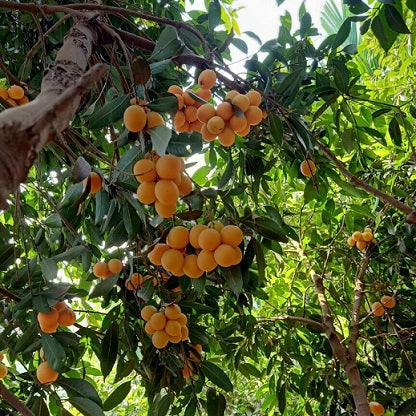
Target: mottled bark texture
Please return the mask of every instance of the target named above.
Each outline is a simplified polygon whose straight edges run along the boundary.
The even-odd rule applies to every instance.
[[[7,208],[7,197],[18,188],[19,184],[26,180],[29,170],[41,149],[55,138],[57,134],[68,128],[80,104],[83,95],[88,91],[89,87],[107,71],[107,66],[103,64],[96,65],[87,72],[88,63],[95,46],[99,42],[98,25],[86,14],[84,19],[78,21],[68,33],[61,48],[58,52],[56,58],[45,71],[41,86],[41,92],[33,101],[20,107],[8,109],[0,113],[0,209]]]

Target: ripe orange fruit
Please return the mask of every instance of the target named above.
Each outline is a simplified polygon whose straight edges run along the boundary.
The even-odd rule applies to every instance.
[[[193,184],[191,179],[186,175],[182,173],[181,174],[181,181],[178,187],[179,193],[181,196],[185,196],[191,193],[192,192]]]
[[[168,206],[172,205],[176,203],[179,197],[179,190],[176,184],[171,180],[162,179],[157,182],[155,186],[155,195],[157,200],[161,203]]]
[[[142,204],[146,204],[148,205],[154,203],[156,200],[155,190],[156,184],[155,182],[143,182],[138,186],[137,191],[137,195],[138,199]]]
[[[156,201],[155,204],[155,209],[158,215],[163,218],[168,218],[174,215],[176,211],[176,203],[174,204],[169,205],[165,205],[158,201]]]
[[[199,88],[197,92],[196,93],[197,96],[206,101],[207,101],[211,98],[212,94],[210,90],[210,89],[203,88]]]
[[[242,242],[243,238],[243,234],[242,230],[238,227],[234,225],[226,225],[220,231],[222,243],[227,244],[233,246],[237,246]]]
[[[68,327],[72,325],[76,322],[76,316],[75,312],[71,309],[67,308],[62,310],[59,313],[58,323],[63,326]]]
[[[168,320],[166,324],[165,330],[167,334],[171,337],[178,337],[180,334],[181,336],[181,326],[178,321],[174,320]]]
[[[200,224],[196,224],[196,225],[192,227],[189,233],[189,241],[193,248],[199,249],[200,247],[198,243],[198,239],[201,232],[209,227],[205,226],[207,225]]]
[[[206,124],[207,130],[212,134],[218,135],[219,134],[224,130],[225,124],[224,120],[220,117],[219,116],[215,116],[211,118],[210,118]]]
[[[214,140],[217,136],[217,134],[213,134],[209,132],[207,128],[207,124],[206,123],[202,125],[201,132],[202,138],[206,141],[210,142]]]
[[[182,95],[183,91],[181,87],[177,85],[172,85],[168,88],[167,92],[174,94],[177,94]]]
[[[214,258],[215,260],[218,264],[219,265],[223,267],[229,267],[234,264],[235,264],[236,260],[236,253],[233,246],[226,244],[220,244],[215,250],[214,254]]]
[[[24,97],[18,100],[17,101],[18,105],[20,106],[28,103],[29,102],[29,98],[26,96],[24,96]]]
[[[174,155],[169,154],[164,156],[160,157],[156,163],[156,171],[159,177],[163,179],[174,179],[181,170],[181,162],[180,158]]]
[[[161,260],[162,256],[164,252],[168,250],[170,248],[167,244],[159,243],[157,244],[156,244],[152,251],[148,253],[148,257],[151,263],[158,266],[162,265]]]
[[[184,110],[185,117],[187,122],[191,123],[197,120],[198,118],[197,113],[198,109],[194,106],[187,106]]]
[[[215,107],[211,104],[203,104],[198,108],[197,112],[197,116],[198,120],[204,123],[207,123],[210,119],[216,115],[216,112]]]
[[[178,101],[177,110],[179,110],[183,109],[184,105],[184,100],[182,96],[183,95],[175,94],[176,97]]]
[[[191,106],[195,105],[196,102],[195,101],[187,91],[184,91],[182,95],[184,100],[184,104],[187,106]],[[192,93],[194,93],[193,90]]]
[[[138,132],[142,131],[146,124],[147,119],[145,110],[141,106],[137,105],[130,105],[125,111],[123,116],[123,120],[126,127],[129,131],[134,132]]]
[[[355,246],[356,241],[353,237],[349,237],[347,241],[347,244],[351,247]]]
[[[93,273],[96,277],[105,278],[109,273],[108,267],[106,263],[104,262],[97,262],[93,267]]]
[[[241,109],[241,111],[245,113],[248,109],[250,105],[250,101],[248,97],[246,95],[242,94],[236,94],[232,99],[232,104],[240,109]]]
[[[2,379],[7,375],[8,371],[7,367],[3,364],[0,364],[0,379]]]
[[[174,226],[169,232],[167,238],[167,243],[170,247],[176,249],[180,249],[178,250],[185,248],[186,246],[189,242],[189,233],[188,229],[182,226]]]
[[[218,265],[215,259],[214,255],[214,251],[201,250],[198,255],[197,262],[198,267],[202,270],[206,272],[209,272],[215,269]]]
[[[212,251],[215,250],[221,243],[221,237],[220,233],[216,230],[212,228],[207,228],[201,232],[198,238],[198,243],[202,250]]]
[[[187,323],[188,320],[185,314],[181,313],[177,319],[178,322],[180,323],[181,327],[184,327]]]
[[[54,370],[46,361],[43,361],[38,367],[36,371],[36,373],[38,380],[41,384],[45,384],[53,382],[58,378],[59,373]]]
[[[374,302],[372,305],[371,310],[372,308],[372,313],[376,316],[381,316],[384,314],[385,310],[383,306],[380,302]]]
[[[181,310],[180,306],[174,303],[167,306],[166,305],[165,311],[165,315],[168,319],[173,320],[178,320],[181,314]]]
[[[198,83],[200,87],[206,89],[210,89],[215,85],[216,81],[216,74],[213,70],[209,69],[206,69],[201,72],[198,77]]]
[[[103,181],[101,177],[98,173],[94,172],[90,172],[92,173],[89,175],[90,181],[90,193],[93,194],[97,193],[101,190]],[[88,177],[83,180],[83,183],[84,187],[86,186],[88,181]]]
[[[161,258],[161,262],[164,269],[170,272],[174,271],[178,271],[182,268],[184,259],[182,254],[179,250],[173,249],[168,249],[168,250],[164,252]]]
[[[157,331],[162,330],[164,329],[167,321],[165,314],[161,311],[157,312],[155,312],[151,317],[149,321],[151,326]]]
[[[231,90],[226,94],[225,99],[226,100],[232,100],[236,95],[241,94],[236,90]]]
[[[108,270],[113,274],[117,274],[121,272],[123,268],[123,266],[122,262],[118,259],[110,259],[107,264]]]
[[[370,242],[373,238],[373,234],[370,232],[366,232],[362,233],[362,239],[366,242]]]
[[[191,132],[195,131],[200,133],[202,128],[203,123],[198,120],[195,121],[189,124],[189,131]]]
[[[262,111],[259,107],[250,105],[246,112],[244,114],[246,118],[249,125],[255,125],[259,124],[262,120]]]
[[[371,413],[375,416],[382,416],[385,412],[384,406],[378,402],[374,401],[373,401],[369,403],[369,408]]]
[[[151,318],[157,311],[156,307],[155,307],[152,305],[147,305],[143,307],[141,311],[141,316],[145,321],[149,321]]]
[[[197,255],[195,254],[191,254],[184,257],[183,270],[186,275],[191,278],[197,278],[201,277],[204,272],[204,271],[199,268],[197,264]]]
[[[367,242],[363,241],[365,240],[359,240],[361,241],[357,241],[356,244],[357,249],[361,250],[365,250],[367,246]]]
[[[246,136],[250,133],[251,129],[251,126],[247,123],[246,127],[244,129],[240,130],[236,130],[235,133],[241,137],[245,137]]]
[[[144,279],[142,275],[138,273],[133,273],[133,274],[130,279],[129,279],[125,282],[125,286],[127,290],[132,291],[136,291],[140,288],[144,281]]]
[[[244,116],[240,117],[233,115],[229,121],[229,126],[233,131],[238,132],[244,130],[247,126],[247,120]]]
[[[362,235],[362,233],[358,231],[357,231],[353,233],[351,237],[353,239],[356,241],[360,241],[363,240]]]
[[[182,326],[181,328],[181,332],[182,336],[181,340],[184,341],[187,339],[189,335],[189,331],[187,327],[186,326]]]
[[[259,106],[261,102],[262,98],[261,94],[258,91],[252,90],[245,95],[248,97],[251,106]]]
[[[385,308],[393,309],[396,305],[396,301],[393,297],[388,295],[385,295],[381,297],[380,302]]]
[[[174,126],[176,130],[185,124],[186,120],[185,114],[184,111],[178,110],[175,115],[173,120]]]
[[[159,349],[166,347],[169,341],[169,337],[165,331],[161,330],[157,330],[152,336],[152,342],[155,347]]]
[[[316,171],[316,167],[315,163],[311,160],[308,159],[301,162],[300,169],[301,173],[306,177],[310,177],[314,175]]]
[[[225,127],[223,131],[223,132],[218,135],[218,139],[221,144],[226,147],[228,147],[234,144],[235,142],[235,132],[229,127]]]
[[[23,98],[24,96],[24,89],[21,87],[17,85],[12,85],[8,90],[8,94],[11,99],[15,100],[19,100]]]
[[[176,344],[180,342],[181,342],[182,338],[181,332],[179,335],[175,336],[169,336],[169,342]]]
[[[150,322],[146,322],[146,323],[144,327],[145,332],[150,335],[154,334],[157,331],[151,326]]]
[[[2,87],[0,87],[0,97],[4,99],[5,100],[7,100],[9,97],[9,95],[6,89]]]
[[[145,155],[145,159],[148,159],[156,163],[157,161],[160,157],[157,153],[157,152],[153,150],[151,151],[146,153]]]
[[[58,322],[59,315],[58,311],[54,308],[52,308],[51,311],[47,312],[38,312],[37,317],[38,322],[41,327],[47,327],[51,325],[53,325]]]
[[[156,181],[155,180],[157,176],[156,171],[155,164],[152,160],[148,159],[141,159],[134,164],[133,168],[133,172],[136,178],[139,183]]]
[[[62,310],[70,308],[69,307],[64,301],[60,301],[62,302],[59,302],[54,305],[54,309],[58,311],[59,314]]]
[[[220,103],[217,108],[216,110],[216,114],[221,117],[224,121],[229,121],[234,114],[234,111],[232,106],[229,102],[225,101],[221,103]]]

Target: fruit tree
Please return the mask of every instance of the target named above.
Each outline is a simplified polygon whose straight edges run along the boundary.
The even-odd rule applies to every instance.
[[[299,29],[287,12],[278,20],[278,36],[263,43],[256,33],[239,31],[237,3],[232,0],[206,0],[202,10],[188,8],[193,1],[88,1],[81,3],[46,0],[42,2],[0,1],[0,361],[0,413],[6,415],[223,415],[412,415],[416,409],[416,273],[415,190],[416,168],[414,87],[415,83],[414,42],[416,1],[412,0],[344,0],[342,9],[327,1],[320,35],[304,5],[299,4]],[[246,53],[248,39],[258,43],[258,53],[246,57],[244,74],[231,68],[233,47]]]

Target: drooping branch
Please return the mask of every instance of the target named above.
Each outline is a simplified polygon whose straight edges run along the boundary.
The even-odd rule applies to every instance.
[[[34,413],[23,403],[11,392],[7,389],[1,381],[0,382],[0,395],[5,401],[22,415],[25,416],[34,416]]]

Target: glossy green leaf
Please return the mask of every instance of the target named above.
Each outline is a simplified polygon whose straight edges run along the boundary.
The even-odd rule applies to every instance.
[[[184,46],[182,42],[179,38],[176,29],[172,26],[166,26],[163,30],[156,43],[155,48],[150,58],[155,61],[164,60],[180,53]]]
[[[103,404],[103,409],[104,411],[108,411],[114,408],[118,405],[126,398],[129,393],[131,389],[131,382],[129,381],[122,384],[112,391],[108,397]]]
[[[87,398],[83,397],[70,397],[69,402],[84,415],[87,416],[105,416],[104,413],[99,405],[93,401]]]
[[[402,144],[402,136],[399,123],[398,122],[396,118],[395,117],[391,119],[391,120],[388,127],[389,134],[392,140],[396,146],[401,146]]]
[[[275,141],[277,145],[281,146],[283,141],[283,125],[281,119],[275,114],[270,112],[269,117],[271,132],[272,136]]]
[[[53,335],[42,333],[42,347],[44,351],[46,361],[47,361],[52,368],[59,372],[61,372],[63,368],[63,361],[65,357],[65,353],[64,349],[61,344],[57,341]]]
[[[227,284],[235,295],[236,295],[237,298],[241,292],[243,285],[243,280],[240,267],[238,266],[230,266],[232,267],[223,268],[222,270]]]
[[[215,364],[211,362],[207,361],[203,361],[201,366],[201,370],[208,379],[217,386],[226,391],[229,392],[233,391],[233,386],[229,378],[225,372],[219,367]]]
[[[398,33],[402,33],[406,34],[410,33],[410,32],[402,16],[395,6],[388,4],[387,3],[384,7],[385,14],[386,18],[388,24],[392,30]]]
[[[115,98],[111,101],[107,103],[101,108],[94,112],[89,121],[89,127],[92,129],[98,129],[106,127],[115,122],[121,119],[125,110],[129,105],[129,97],[126,95]]]
[[[348,19],[343,22],[332,44],[331,49],[334,51],[346,41],[350,33],[351,29],[351,23],[350,19]]]
[[[150,130],[150,135],[154,150],[160,155],[164,155],[168,146],[172,134],[172,130],[166,126],[156,126]]]
[[[96,390],[91,383],[87,381],[82,379],[70,378],[61,378],[55,383],[64,389],[67,393],[69,397],[83,397],[88,399],[94,402],[101,407],[102,402]]]
[[[221,393],[217,393],[214,389],[210,388],[207,391],[206,395],[207,399],[207,416],[222,416],[225,414],[226,406],[226,401],[225,397]]]
[[[100,360],[101,372],[104,378],[108,376],[112,369],[115,363],[117,358],[119,337],[119,327],[117,322],[114,322],[107,330],[102,341],[101,348]]]

